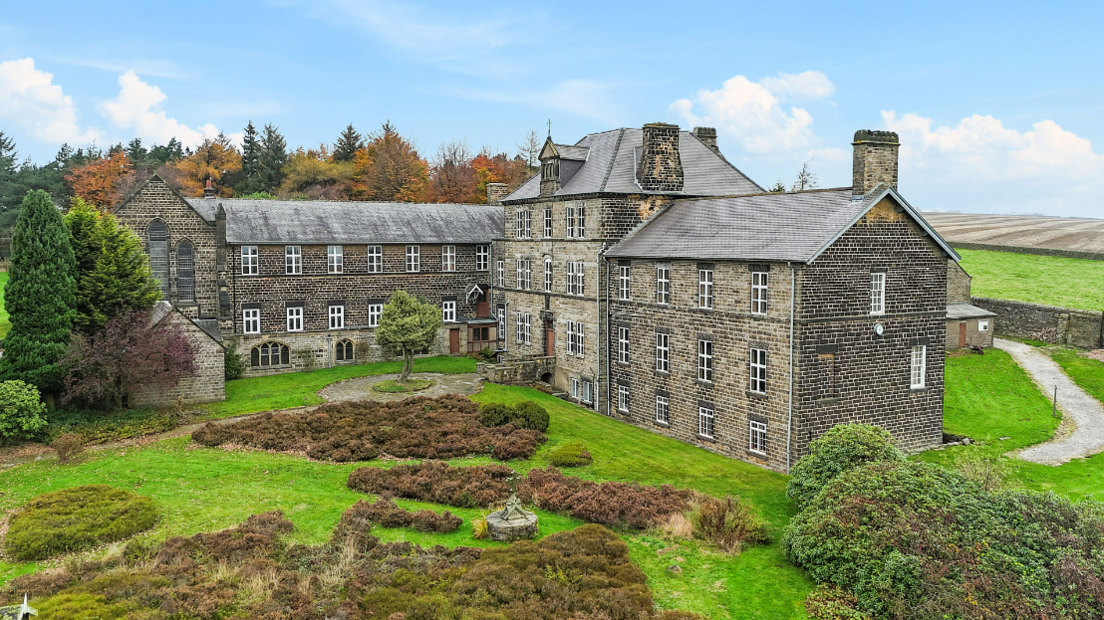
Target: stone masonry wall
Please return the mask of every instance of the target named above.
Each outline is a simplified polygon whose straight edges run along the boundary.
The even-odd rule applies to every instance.
[[[853,191],[857,194],[866,195],[881,183],[885,187],[898,187],[898,151],[900,144],[896,133],[883,131],[861,130],[856,132],[853,151]]]
[[[971,303],[971,283],[972,277],[953,259],[947,259],[948,268],[947,289],[947,303]]]
[[[1102,314],[1097,312],[1037,304],[1018,301],[973,297],[972,304],[997,314],[995,334],[1004,335],[1086,348],[1104,347],[1102,336]]]
[[[129,402],[132,407],[160,407],[178,404],[187,405],[220,401],[225,400],[224,347],[189,320],[176,312],[171,312],[166,319],[180,325],[193,347],[194,354],[193,373],[180,379],[176,386],[167,390],[142,390],[130,395]]]
[[[785,264],[757,265],[756,269],[768,269],[768,310],[765,316],[751,314],[751,264],[727,261],[714,263],[714,309],[698,308],[698,261],[674,261],[659,263],[669,267],[671,298],[669,305],[656,304],[657,261],[634,260],[630,264],[631,300],[618,300],[617,271],[611,272],[610,289],[612,317],[610,333],[611,386],[609,404],[612,415],[635,425],[719,453],[781,471],[785,470],[785,437],[788,407],[790,286],[792,277]],[[750,391],[750,348],[767,349],[767,391],[762,395]],[[713,341],[713,382],[698,380],[698,346],[701,339]],[[750,421],[767,423],[767,445],[764,455],[749,450]],[[670,372],[656,370],[656,333],[667,333],[670,351]],[[715,413],[713,438],[699,435],[699,404],[708,403]],[[618,357],[618,327],[627,327],[630,332],[629,364],[622,364]],[[669,398],[669,421],[666,425],[656,420],[656,395]],[[618,385],[630,386],[630,411],[618,411]],[[624,261],[613,266],[616,271]]]
[[[983,332],[979,330],[979,319],[974,318],[959,320],[948,320],[947,325],[945,346],[947,350],[959,349],[959,332],[961,323],[966,323],[966,346],[979,346],[985,348],[993,347],[993,336],[996,317],[981,319],[988,322],[988,329]]]
[[[679,152],[680,135],[678,126],[664,123],[652,123],[643,126],[643,142],[637,172],[637,179],[644,191],[682,191],[684,183],[684,175]]]
[[[169,263],[172,291],[168,301],[190,318],[218,317],[215,225],[205,221],[161,179],[154,177],[129,200],[114,211],[119,222],[125,225],[137,234],[141,240],[145,251],[149,251],[148,227],[154,219],[160,219],[167,224],[169,231]],[[177,265],[176,252],[182,240],[190,240],[196,249],[194,258],[196,299],[194,303],[181,303],[177,297],[176,281]]]

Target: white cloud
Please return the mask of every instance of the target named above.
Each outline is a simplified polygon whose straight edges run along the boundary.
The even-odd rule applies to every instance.
[[[808,99],[815,100],[829,97],[835,93],[836,87],[825,74],[819,71],[806,71],[799,74],[781,74],[777,77],[764,78],[759,82],[762,86],[781,99],[789,97],[800,99]]]
[[[174,137],[185,146],[194,147],[200,144],[204,138],[214,138],[219,132],[216,126],[209,123],[193,129],[169,117],[159,106],[168,98],[158,87],[144,82],[132,71],[128,71],[119,77],[120,92],[116,99],[100,103],[100,112],[118,128],[132,130],[135,136],[153,143],[164,144]]]
[[[1100,195],[1104,188],[1104,155],[1094,152],[1090,141],[1064,129],[1051,119],[1034,123],[1031,130],[1022,132],[1008,127],[991,115],[971,115],[954,126],[936,126],[932,119],[913,113],[899,115],[894,111],[882,111],[885,128],[898,132],[902,145],[900,154],[902,185],[935,195],[934,187],[941,196],[924,207],[1003,212],[1034,212],[1055,215],[1078,215],[1101,218]]]
[[[816,146],[817,140],[812,130],[813,118],[804,108],[792,107],[787,111],[780,104],[781,98],[787,96],[815,99],[829,96],[834,90],[834,86],[821,72],[809,71],[801,74],[788,74],[753,82],[741,74],[729,79],[717,90],[702,89],[691,99],[686,98],[675,101],[669,108],[692,125],[708,125],[716,127],[720,137],[735,140],[744,152],[757,154],[804,151]]]
[[[71,97],[65,94],[60,86],[52,83],[53,75],[36,69],[32,58],[0,62],[0,117],[22,126],[36,138],[44,142],[58,144],[65,142],[74,143],[94,142],[101,135],[94,129],[81,127],[76,106]]]

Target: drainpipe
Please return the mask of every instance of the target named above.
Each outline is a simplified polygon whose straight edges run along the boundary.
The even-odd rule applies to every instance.
[[[602,246],[600,245],[596,255],[596,280],[595,284],[596,296],[596,313],[598,332],[595,339],[597,356],[595,361],[596,365],[595,395],[594,410],[601,414],[601,388],[602,370],[601,366],[602,344],[609,344],[602,339],[602,328],[601,297],[602,292],[601,281],[601,267],[603,260]],[[607,262],[607,277],[606,286],[608,286],[609,267]],[[608,346],[607,348],[607,380],[608,378]],[[608,327],[608,316],[607,318],[607,329]]]
[[[609,315],[607,298],[607,309],[605,317],[602,316],[599,304],[596,309],[599,313],[598,318],[599,331],[601,336],[602,330],[602,319],[605,318],[606,328],[605,332],[606,337],[602,343],[606,358],[606,371],[605,378],[610,382],[610,359],[608,353]],[[601,293],[606,290],[608,299],[608,292],[610,273],[610,264],[605,260],[600,247],[598,254],[598,260],[605,262],[607,279],[606,280],[604,289],[599,288],[596,292],[596,300],[600,300]],[[601,371],[601,351],[599,354],[598,366],[599,374]],[[606,415],[609,415],[609,403],[606,401]],[[597,271],[600,279],[601,270],[600,265]],[[607,389],[607,399],[612,392]],[[601,409],[595,409],[600,413]],[[601,377],[599,377],[599,385]]]
[[[794,341],[795,289],[795,270],[791,263],[787,263],[791,270],[790,318],[789,337],[789,392],[787,436],[786,473],[790,473],[791,448],[793,409],[793,403],[794,367],[793,363],[794,355]]]

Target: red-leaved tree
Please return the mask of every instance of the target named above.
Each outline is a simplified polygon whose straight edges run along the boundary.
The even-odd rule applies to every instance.
[[[154,321],[151,311],[123,312],[109,320],[103,329],[89,336],[75,335],[62,362],[68,367],[63,402],[68,403],[76,401],[111,404],[118,408],[123,407],[126,396],[139,388],[146,390],[161,390],[173,388],[182,377],[193,372],[194,350],[183,330],[170,316]]]

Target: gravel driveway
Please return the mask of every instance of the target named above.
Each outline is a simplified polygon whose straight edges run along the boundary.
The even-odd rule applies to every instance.
[[[1054,388],[1058,388],[1058,406],[1067,420],[1075,425],[1073,432],[1056,439],[1024,449],[1019,453],[1019,457],[1028,461],[1049,465],[1060,465],[1074,458],[1082,458],[1104,451],[1104,406],[1078,386],[1066,375],[1059,365],[1044,353],[1031,346],[1013,341],[995,338],[994,346],[1009,353],[1018,364],[1027,371],[1048,398],[1053,398]]]

